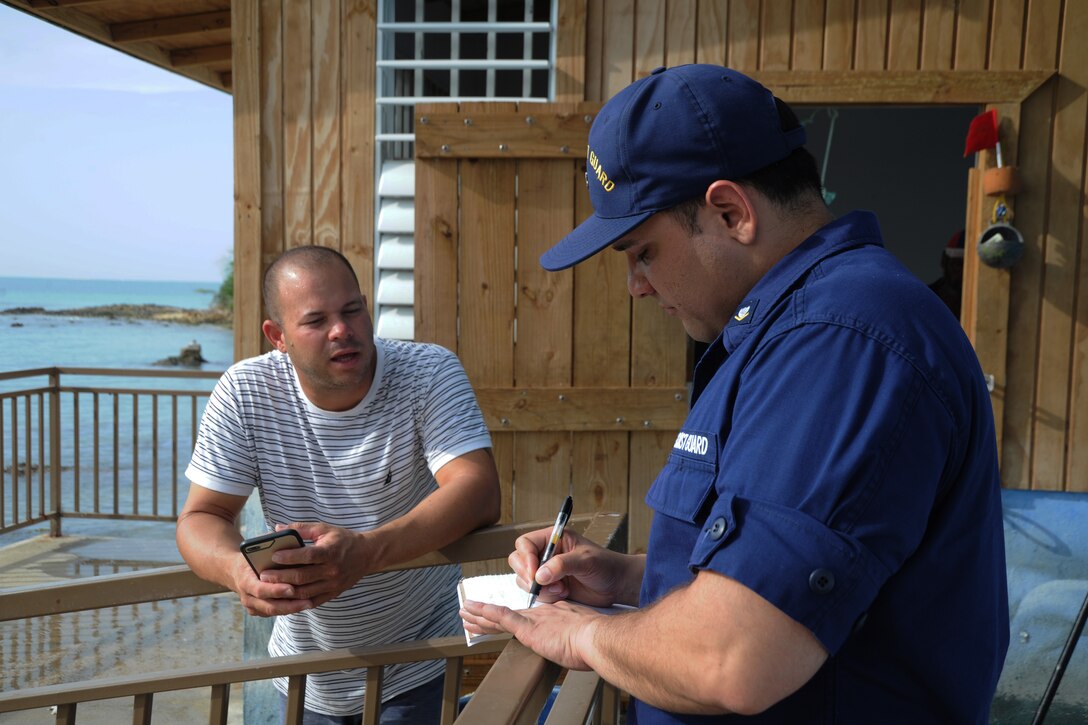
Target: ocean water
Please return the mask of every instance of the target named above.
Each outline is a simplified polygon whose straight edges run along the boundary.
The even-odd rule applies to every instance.
[[[94,318],[1,312],[13,308],[41,307],[51,311],[112,304],[156,304],[195,309],[207,308],[219,283],[0,278],[0,373],[57,366],[169,371],[190,369],[155,365],[195,341],[207,361],[200,370],[219,373],[233,362],[233,332],[225,327],[140,320]],[[205,399],[181,398],[175,411],[171,396],[122,395],[115,407],[111,396],[96,396],[91,392],[61,395],[61,469],[64,510],[98,511],[148,515],[172,512],[175,480],[182,502],[187,485],[183,474]],[[24,398],[4,398],[4,393],[47,385],[46,376],[0,380],[0,426],[4,431],[0,445],[0,483],[6,490],[0,515],[7,524],[13,520],[12,461],[27,461],[27,447],[22,426],[31,423],[30,462],[39,465],[38,432],[49,411],[39,412],[34,400],[27,409]],[[215,385],[215,378],[199,379],[62,375],[61,383],[68,387],[208,392]],[[65,519],[65,529],[79,528],[81,533],[101,534],[133,522]],[[41,532],[39,525],[0,535],[0,546]],[[24,489],[18,503],[21,512],[31,497],[34,510],[39,506],[36,480],[28,496]],[[96,498],[90,483],[97,477],[101,485]],[[94,445],[96,434],[99,440],[97,466]],[[153,434],[154,422],[158,422],[158,440]],[[78,472],[80,494],[74,491]]]
[[[153,368],[155,362],[178,354],[181,348],[195,341],[201,345],[203,357],[208,360],[203,369],[224,370],[232,362],[233,338],[231,329],[208,325],[189,325],[141,320],[91,318],[18,313],[0,314],[0,372],[55,366],[130,368]],[[0,277],[0,310],[40,307],[51,311],[112,304],[157,304],[192,309],[206,309],[210,304],[219,282],[205,282],[80,280]]]

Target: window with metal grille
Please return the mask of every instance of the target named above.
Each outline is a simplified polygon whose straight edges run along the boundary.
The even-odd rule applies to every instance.
[[[378,176],[376,205],[375,293],[374,310],[378,336],[399,339],[413,339],[414,193],[414,107],[419,102],[516,101],[548,101],[554,97],[555,31],[557,19],[557,0],[387,0],[381,4],[378,26],[376,172]]]

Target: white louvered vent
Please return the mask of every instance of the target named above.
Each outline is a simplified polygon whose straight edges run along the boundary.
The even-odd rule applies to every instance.
[[[414,105],[419,102],[513,101],[547,101],[554,97],[556,0],[383,0],[378,25],[376,172],[375,287],[374,311],[376,332],[381,338],[414,339]]]
[[[413,268],[414,264],[414,163],[410,161],[388,161],[383,164],[378,185],[379,208],[377,216],[377,240],[375,293],[376,301],[376,332],[379,337],[398,339],[412,339],[414,326],[413,310],[414,294]]]

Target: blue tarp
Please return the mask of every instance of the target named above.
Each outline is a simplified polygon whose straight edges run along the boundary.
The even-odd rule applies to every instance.
[[[1003,496],[1011,628],[1010,647],[991,713],[991,723],[1030,723],[1042,697],[1088,591],[1088,494],[1037,491],[1005,490]],[[1046,719],[1047,725],[1088,722],[1088,637],[1081,636]]]

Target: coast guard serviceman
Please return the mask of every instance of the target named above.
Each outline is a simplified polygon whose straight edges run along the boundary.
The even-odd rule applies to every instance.
[[[631,296],[654,299],[697,340],[712,343],[695,369],[690,413],[667,461],[645,498],[655,514],[645,557],[610,553],[568,531],[556,556],[537,568],[548,531],[523,536],[508,559],[525,588],[534,579],[544,585],[539,600],[555,604],[518,612],[470,602],[461,612],[470,632],[508,631],[537,652],[571,669],[591,669],[633,696],[628,724],[732,722],[738,714],[762,723],[985,723],[1008,643],[1009,628],[1000,494],[992,407],[975,354],[946,305],[884,250],[876,218],[862,211],[834,219],[822,198],[818,172],[794,113],[757,82],[722,66],[692,65],[659,70],[624,89],[606,104],[590,129],[587,180],[595,213],[541,257],[547,270],[567,268],[608,247],[627,258]],[[603,606],[619,602],[641,605],[634,613],[605,616],[564,600]]]

